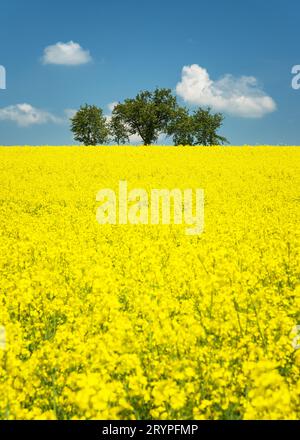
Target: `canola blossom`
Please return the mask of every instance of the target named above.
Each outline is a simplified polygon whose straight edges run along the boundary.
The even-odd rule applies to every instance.
[[[295,147],[154,147],[12,147],[0,149],[0,419],[300,419],[300,357],[298,327],[300,323],[300,149]],[[98,190],[106,188],[118,189],[119,182],[124,179],[130,188],[203,188],[205,192],[205,228],[201,235],[186,235],[184,224],[99,224],[96,220]]]

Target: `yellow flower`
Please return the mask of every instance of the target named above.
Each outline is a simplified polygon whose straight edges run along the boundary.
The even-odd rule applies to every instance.
[[[0,153],[0,224],[0,419],[179,419],[300,419],[300,354],[290,330],[299,323],[300,297],[299,177],[300,173],[300,149],[295,147],[173,148],[156,146],[135,148],[130,147],[60,148],[43,147],[1,148]],[[99,225],[96,220],[96,195],[100,188],[117,189],[120,180],[127,178],[129,188],[170,188],[205,188],[205,232],[198,236],[185,235],[185,225]]]

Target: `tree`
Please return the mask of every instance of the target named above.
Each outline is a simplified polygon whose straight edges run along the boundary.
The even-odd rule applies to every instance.
[[[179,108],[172,122],[169,126],[168,133],[173,139],[174,145],[204,145],[208,146],[215,145],[219,145],[229,142],[226,138],[217,134],[218,129],[221,128],[224,117],[221,113],[212,114],[210,108],[206,109],[198,108],[191,116],[185,108]]]
[[[160,89],[156,88],[153,92],[147,91],[142,91],[133,99],[125,99],[124,103],[120,103],[114,108],[112,113],[113,117],[118,116],[122,122],[124,126],[128,128],[128,133],[138,135],[142,138],[144,145],[149,145],[156,141],[159,135],[167,130],[168,125],[171,121],[177,108],[177,102],[170,89]]]
[[[124,123],[123,122],[121,117],[117,114],[113,114],[111,118],[109,123],[110,135],[112,136],[112,140],[118,144],[118,145],[123,144],[130,141],[129,140],[129,136],[128,129]]]
[[[186,108],[179,107],[173,116],[172,121],[168,124],[167,134],[173,137],[173,141],[174,145],[193,145],[193,121]]]
[[[71,131],[73,132],[75,140],[81,142],[85,145],[94,145],[101,144],[105,143],[108,139],[109,131],[107,124],[106,119],[103,115],[102,109],[94,105],[89,105],[85,104],[83,107],[82,105],[73,118],[71,118]]]
[[[193,122],[193,127],[194,145],[221,145],[229,142],[226,138],[217,134],[217,132],[222,125],[224,118],[224,116],[220,113],[211,114],[211,108],[205,109],[198,108],[192,116]]]

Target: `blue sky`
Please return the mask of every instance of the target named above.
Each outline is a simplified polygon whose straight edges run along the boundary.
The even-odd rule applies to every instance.
[[[180,101],[191,108],[198,105],[210,105],[226,114],[222,133],[234,144],[300,144],[300,92],[291,88],[291,70],[293,65],[300,64],[300,46],[298,32],[300,13],[300,4],[296,1],[273,0],[273,2],[229,0],[201,1],[154,0],[100,1],[53,0],[49,2],[34,0],[5,0],[0,7],[0,64],[6,68],[7,90],[0,90],[0,144],[8,145],[19,144],[73,144],[67,117],[83,103],[98,104],[108,114],[108,104],[136,95],[140,90],[167,87],[173,89]],[[64,62],[64,49],[71,50]]]

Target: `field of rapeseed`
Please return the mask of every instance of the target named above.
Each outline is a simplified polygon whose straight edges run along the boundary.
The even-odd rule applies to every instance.
[[[124,147],[70,148],[65,147],[41,148],[0,148],[0,417],[4,419],[91,419],[275,419],[300,418],[300,352],[293,344],[292,328],[300,323],[300,191],[300,149],[267,147],[219,148]],[[96,194],[102,188],[117,188],[119,180],[127,180],[131,188],[203,188],[205,192],[205,231],[202,235],[186,236],[183,225],[99,225],[96,220]]]

